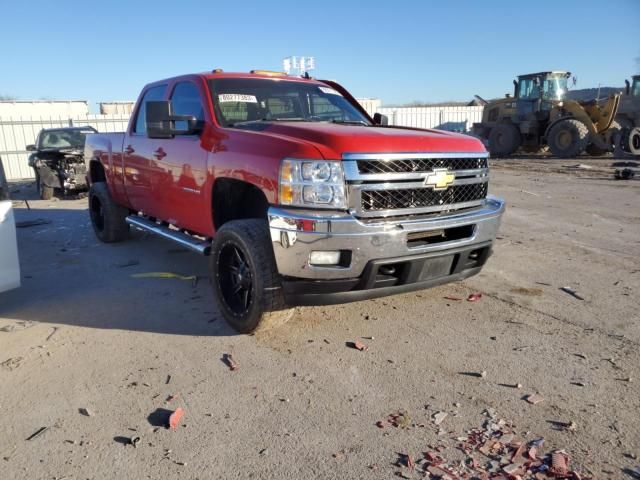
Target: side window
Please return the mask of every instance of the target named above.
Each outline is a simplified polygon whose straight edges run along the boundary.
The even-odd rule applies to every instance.
[[[204,122],[204,109],[199,91],[195,84],[191,82],[181,82],[176,85],[174,89],[171,98],[174,115],[191,115],[196,117],[199,122]],[[180,130],[187,129],[186,122],[181,122],[176,122],[176,128]]]
[[[141,104],[138,110],[134,130],[135,133],[142,134],[146,134],[146,102],[163,100],[166,89],[166,85],[162,85],[150,88],[146,91],[142,99]]]

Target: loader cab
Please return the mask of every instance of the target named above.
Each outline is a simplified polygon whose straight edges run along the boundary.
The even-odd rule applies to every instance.
[[[514,81],[515,88],[514,95],[516,99],[516,104],[517,115],[522,119],[532,114],[541,112],[546,114],[552,109],[555,102],[561,101],[564,97],[567,91],[568,87],[567,81],[570,76],[569,72],[552,71],[554,72],[543,72],[518,76],[517,81]]]
[[[626,93],[637,99],[640,99],[640,75],[635,75],[637,76],[633,76],[632,81],[630,88]]]

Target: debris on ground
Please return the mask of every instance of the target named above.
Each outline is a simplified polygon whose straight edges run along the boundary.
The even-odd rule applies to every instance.
[[[547,421],[552,424],[554,429],[564,431],[576,431],[577,429],[577,424],[573,421],[566,422],[560,421],[555,421],[549,420],[551,421]]]
[[[32,440],[38,437],[48,430],[49,427],[48,426],[44,426],[35,431],[34,433],[27,438],[25,439],[28,441]]]
[[[397,410],[399,411],[389,414],[385,420],[381,420],[375,423],[377,427],[382,429],[388,426],[392,426],[398,428],[407,428],[411,424],[411,419],[407,412],[403,410]]]
[[[528,394],[524,399],[529,403],[533,405],[539,404],[540,403],[544,401],[544,399],[541,395],[537,394]]]
[[[580,295],[573,289],[571,287],[565,286],[566,287],[561,287],[560,290],[561,290],[576,298],[576,299],[583,300],[585,299]]]
[[[231,371],[234,371],[239,369],[239,365],[238,364],[234,359],[232,355],[233,354],[229,354],[225,353],[222,357],[222,361],[228,366]]]
[[[467,301],[472,302],[474,302],[479,300],[482,298],[482,294],[480,293],[473,293],[468,296]]]
[[[79,408],[79,413],[84,416],[90,417],[94,414],[88,409],[83,407],[81,408]]]
[[[470,376],[480,378],[486,378],[487,374],[487,372],[483,370],[484,371],[478,372],[473,371],[465,372],[459,372],[460,375]]]
[[[137,260],[128,260],[128,261],[117,263],[114,265],[119,268],[124,268],[132,266],[136,266],[140,264],[141,263]]]
[[[462,298],[451,296],[444,296],[443,298],[448,300],[455,301],[462,301]]]
[[[39,219],[33,219],[35,220],[16,221],[15,224],[17,228],[25,228],[42,225],[49,224],[53,222],[51,220]]]
[[[180,396],[177,394],[175,395],[170,395],[166,398],[165,402],[171,402]]]
[[[614,172],[614,178],[618,180],[627,180],[631,179],[635,177],[635,171],[629,168],[625,168],[621,169],[616,169]]]
[[[167,375],[167,377],[165,383],[165,384],[169,384],[171,380],[172,376],[171,378],[171,375]]]
[[[361,351],[367,351],[369,347],[365,344],[358,341],[354,341],[356,342],[346,342],[346,345],[351,348]]]
[[[148,272],[144,273],[131,274],[131,278],[146,278],[169,279],[177,279],[185,281],[191,281],[195,287],[196,283],[197,285],[198,277],[194,275],[182,275],[170,272]]]
[[[433,421],[435,425],[439,425],[445,420],[449,413],[440,411],[432,415]]]
[[[565,168],[574,169],[589,170],[593,169],[593,167],[589,165],[585,164],[574,164],[572,165],[561,165]]]
[[[180,421],[182,418],[184,413],[183,408],[179,407],[170,415],[169,420],[169,425],[168,425],[170,429],[175,429],[179,425]]]
[[[135,437],[131,437],[129,443],[136,449],[141,440],[141,437],[139,436],[133,436]]]
[[[497,419],[497,413],[486,419],[481,427],[469,430],[465,436],[456,437],[456,449],[464,453],[467,457],[464,461],[456,460],[447,460],[442,454],[448,448],[444,445],[427,445],[427,450],[423,452],[420,458],[412,457],[410,452],[397,453],[397,458],[394,465],[401,470],[395,472],[396,476],[403,478],[433,478],[453,480],[471,479],[532,480],[570,479],[577,480],[589,480],[570,468],[571,458],[565,450],[553,450],[545,455],[543,451],[545,440],[541,438],[527,441],[518,437],[512,424],[502,419]]]

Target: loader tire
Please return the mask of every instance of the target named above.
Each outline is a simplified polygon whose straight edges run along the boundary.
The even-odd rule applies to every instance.
[[[217,305],[227,322],[239,333],[250,333],[258,330],[263,331],[281,325],[291,318],[295,310],[287,306],[282,289],[281,280],[276,263],[267,221],[262,219],[230,220],[218,230],[213,241],[210,257],[210,268],[214,297]]]
[[[629,131],[624,137],[625,141],[626,141],[627,149],[631,154],[636,156],[640,155],[640,127],[635,127]]]
[[[581,121],[573,119],[566,119],[555,124],[549,131],[547,136],[547,140],[551,153],[555,156],[561,158],[572,158],[577,156],[584,152],[589,143],[589,132],[586,125]]]
[[[129,231],[129,226],[125,220],[129,213],[127,209],[116,204],[111,197],[106,182],[95,182],[90,187],[88,196],[89,210],[92,225],[95,233],[99,240],[106,243],[112,243],[124,240],[128,237]]]
[[[512,155],[520,146],[521,142],[520,133],[516,126],[504,123],[506,124],[497,124],[491,131],[489,135],[489,150],[492,156],[501,157]]]

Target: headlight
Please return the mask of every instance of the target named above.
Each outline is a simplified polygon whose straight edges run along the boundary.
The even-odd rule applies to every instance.
[[[342,161],[328,161],[285,159],[282,163],[280,173],[280,204],[286,205],[321,208],[347,208]]]

